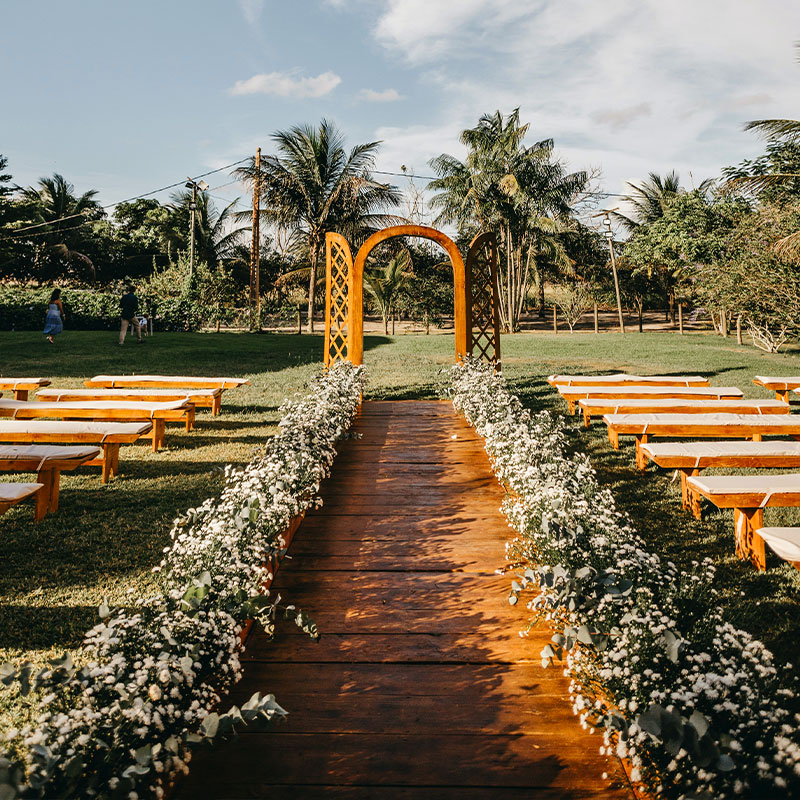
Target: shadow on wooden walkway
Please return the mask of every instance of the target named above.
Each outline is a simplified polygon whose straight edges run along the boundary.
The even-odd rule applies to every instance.
[[[509,578],[494,574],[504,563],[504,544],[510,532],[498,510],[503,494],[492,473],[480,439],[446,402],[366,402],[355,429],[363,438],[343,442],[331,479],[323,485],[324,507],[306,518],[277,577],[274,587],[313,615],[323,636],[316,644],[285,621],[272,642],[259,630],[248,639],[244,676],[230,700],[241,703],[255,691],[272,692],[290,713],[288,720],[267,733],[245,733],[238,741],[197,757],[178,795],[183,798],[378,798],[382,800],[512,798],[632,798],[620,763],[599,756],[601,737],[582,730],[570,707],[566,681],[559,668],[542,669],[538,654],[551,634],[544,628],[520,639],[526,611],[507,604]]]

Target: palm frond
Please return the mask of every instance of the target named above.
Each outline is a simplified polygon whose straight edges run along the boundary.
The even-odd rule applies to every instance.
[[[800,142],[800,121],[788,119],[772,119],[768,120],[756,120],[748,122],[744,127],[744,131],[756,131],[762,138],[769,139],[782,139],[790,143],[795,143]]]

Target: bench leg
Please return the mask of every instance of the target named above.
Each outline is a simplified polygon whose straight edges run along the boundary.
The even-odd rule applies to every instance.
[[[47,470],[39,473],[39,482],[44,484],[37,492],[35,496],[35,512],[34,521],[40,521],[45,517],[48,511],[50,495],[52,488],[53,474],[53,470]]]
[[[758,433],[757,433],[752,436],[752,441],[755,442],[760,442],[764,439],[763,438],[762,434]]]
[[[637,468],[642,471],[646,470],[648,458],[641,452],[641,445],[647,443],[648,439],[648,434],[641,434],[636,436],[635,445],[635,459]]]
[[[37,481],[44,484],[45,488],[42,491],[42,495],[47,494],[47,511],[52,513],[58,510],[60,482],[60,470],[52,469],[46,469],[38,472]],[[37,496],[37,512],[38,510],[39,499]]]
[[[702,520],[701,495],[691,491],[687,486],[687,493],[691,511],[695,519]],[[687,473],[687,478],[689,475],[693,477],[699,475],[700,469],[698,468],[693,468]]]
[[[106,484],[110,479],[113,460],[111,453],[112,445],[106,444],[102,444],[102,483]]]
[[[764,541],[754,532],[763,525],[763,510],[759,508],[755,509],[749,508],[734,508],[734,514],[736,545],[736,554],[739,558],[749,560],[762,572],[766,567]]]
[[[776,399],[777,399],[785,403],[789,403],[789,389],[785,390],[776,390]]]
[[[591,415],[589,410],[587,408],[583,408],[583,422],[585,427],[589,428],[590,426]]]
[[[15,400],[22,401],[27,401],[29,396],[29,391],[22,389],[15,389],[14,394]]]
[[[156,453],[163,444],[165,432],[165,420],[161,419],[153,419],[152,444],[152,451]]]
[[[568,410],[568,411],[570,415],[574,415],[575,413],[576,401],[572,398],[567,398]]]
[[[110,474],[115,477],[118,475],[119,467],[119,461],[120,443],[109,445],[110,449],[109,456],[111,460],[110,470]]]
[[[212,401],[212,406],[211,410],[212,412],[212,416],[216,416],[220,414],[221,410],[221,394],[220,396],[214,397]]]
[[[187,410],[185,417],[185,428],[188,433],[195,427],[195,407],[193,406]]]
[[[617,431],[609,427],[608,431],[608,435],[610,443],[614,450],[619,450],[619,435]]]

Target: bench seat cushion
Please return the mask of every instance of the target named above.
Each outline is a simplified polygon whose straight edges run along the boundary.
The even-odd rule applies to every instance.
[[[708,408],[716,410],[748,408],[757,409],[772,409],[789,410],[789,405],[779,400],[704,399],[663,398],[655,397],[641,399],[605,398],[585,398],[579,400],[580,407],[589,409],[608,407],[616,404],[631,408],[655,408],[653,409],[680,407],[688,407],[700,409]]]
[[[153,426],[148,422],[80,422],[56,420],[6,420],[0,419],[0,434],[11,434],[23,432],[40,433],[51,435],[59,435],[92,434],[100,437],[117,434],[125,435],[142,434],[149,432]]]
[[[792,473],[790,474],[744,475],[731,475],[699,476],[688,478],[689,483],[705,494],[716,495],[759,493],[766,495],[777,493],[800,493],[800,474]]]
[[[112,401],[117,397],[133,398],[138,397],[162,397],[169,398],[194,396],[211,398],[219,396],[222,390],[218,388],[214,389],[197,389],[186,387],[185,389],[177,388],[173,389],[163,388],[139,389],[135,388],[105,389],[100,388],[92,389],[87,388],[73,389],[40,389],[37,393],[37,398],[42,398],[46,401],[55,401],[61,397],[84,397],[91,398],[95,402],[102,402],[96,398]]]
[[[576,381],[596,380],[598,385],[615,383],[638,382],[646,383],[650,382],[654,383],[668,381],[675,381],[677,386],[679,381],[685,383],[706,381],[702,376],[640,376],[624,373],[605,375],[551,375],[547,380],[551,383],[556,383],[569,385]]]
[[[766,441],[762,442],[742,441],[709,441],[705,440],[697,442],[651,442],[641,445],[642,451],[656,458],[663,457],[684,457],[688,460],[703,458],[726,457],[775,456],[800,457],[800,441]]]
[[[746,427],[758,426],[760,428],[792,428],[800,425],[800,415],[763,415],[712,413],[700,415],[694,414],[659,414],[609,414],[604,416],[604,421],[609,425],[621,425],[641,428],[643,433],[649,426],[675,426],[704,428],[741,426]]]
[[[104,401],[48,402],[22,401],[0,399],[0,409],[16,411],[30,409],[43,413],[49,410],[57,412],[59,416],[71,409],[80,410],[96,410],[100,411],[117,410],[151,414],[160,411],[180,410],[188,405],[186,399],[164,402]]]
[[[6,460],[10,461],[23,460],[28,461],[38,459],[43,466],[49,461],[57,461],[94,459],[101,453],[101,448],[90,446],[28,445],[0,445],[0,460]]]
[[[769,388],[779,390],[785,390],[800,386],[800,376],[757,376],[753,379]]]
[[[137,375],[99,375],[92,378],[93,382],[117,382],[121,385],[137,383],[159,383],[164,382],[183,383],[190,387],[193,381],[200,382],[213,382],[222,384],[241,385],[248,384],[249,380],[240,378],[207,376],[176,376],[154,375]]]
[[[0,503],[16,503],[36,493],[44,484],[38,483],[0,483]]]
[[[800,562],[800,528],[796,527],[765,527],[757,529],[756,533],[762,538],[779,557],[787,561],[794,562]]]
[[[668,399],[671,394],[678,394],[701,398],[722,395],[737,397],[743,397],[743,392],[737,387],[712,387],[704,386],[694,387],[672,386],[644,386],[640,387],[632,386],[564,386],[558,385],[557,390],[563,396],[593,396],[623,397],[630,395],[644,395],[656,398]]]

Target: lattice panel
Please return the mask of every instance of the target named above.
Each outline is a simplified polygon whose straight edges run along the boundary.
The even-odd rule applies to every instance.
[[[499,325],[497,275],[497,248],[494,234],[483,234],[475,239],[470,248],[466,267],[467,271],[468,301],[471,321],[470,330],[470,350],[473,357],[493,363],[498,370],[500,363]]]
[[[350,302],[353,266],[351,252],[345,239],[337,234],[328,234],[326,238],[326,311],[325,346],[325,365],[330,366],[339,360],[348,360],[350,328]]]

